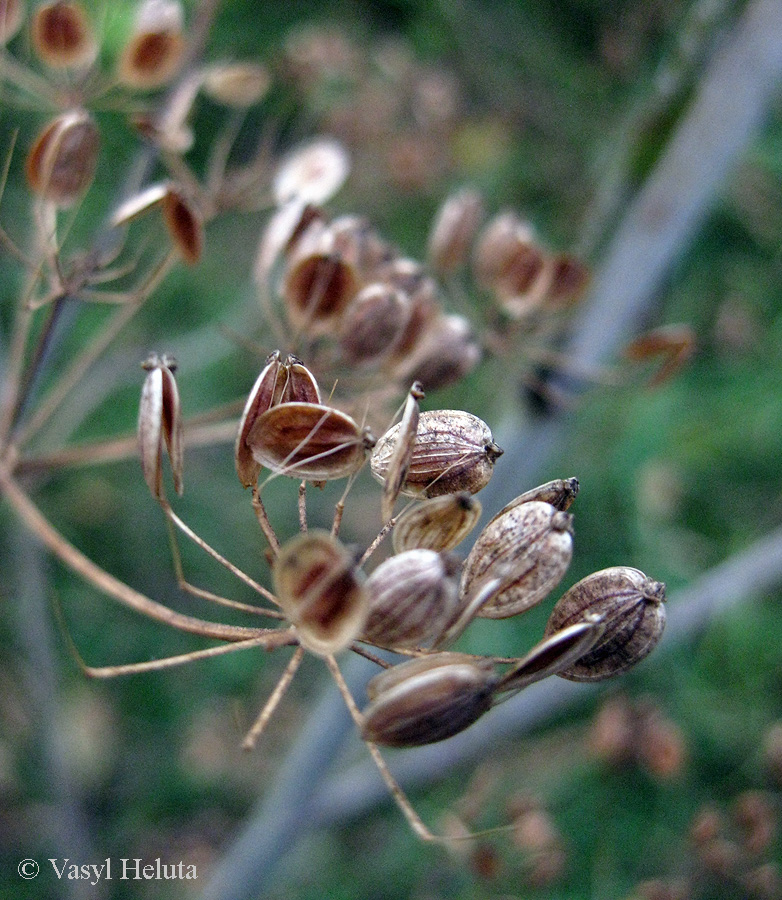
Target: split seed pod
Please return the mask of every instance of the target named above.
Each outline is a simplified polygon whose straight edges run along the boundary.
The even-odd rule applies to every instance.
[[[362,632],[368,615],[368,598],[362,574],[356,565],[355,557],[335,538],[326,531],[314,530],[298,535],[283,545],[275,558],[272,572],[275,592],[284,613],[296,629],[301,646],[320,656],[335,654],[347,648]]]
[[[96,57],[98,48],[95,37],[85,10],[81,3],[58,0],[39,5],[33,14],[31,22],[31,42],[36,54],[42,62],[52,68],[80,68],[90,66]]]
[[[398,553],[415,548],[435,550],[440,552],[452,550],[467,536],[479,520],[482,509],[480,502],[466,491],[430,499],[408,509],[400,515],[394,527],[392,538],[394,550]]]
[[[183,34],[184,16],[181,4],[176,0],[145,0],[138,10],[133,32],[120,58],[118,72],[119,81],[132,89],[147,90],[156,89],[168,83],[176,74],[183,56],[185,42]]]
[[[410,648],[428,646],[435,644],[456,614],[459,601],[458,586],[454,576],[458,569],[458,561],[430,550],[410,550],[391,557],[379,565],[367,579],[367,590],[370,597],[370,614],[363,636],[371,643],[377,646]]]
[[[491,661],[462,654],[445,652],[418,658],[392,667],[371,680],[367,688],[371,701],[363,713],[365,720],[361,735],[370,742],[393,747],[412,747],[438,742],[465,730],[491,708],[494,688],[497,680]]]
[[[540,501],[530,501],[511,508],[491,521],[481,532],[465,562],[460,589],[463,597],[474,597],[489,580],[498,579],[498,585],[493,595],[479,610],[478,616],[490,618],[505,618],[524,612],[539,603],[561,580],[568,568],[572,555],[572,515]]]
[[[335,408],[320,404],[304,402],[291,402],[272,407],[257,418],[245,439],[255,461],[276,473],[313,481],[326,481],[346,477],[358,471],[364,463],[368,451],[375,443],[367,428],[362,430],[351,417]]]
[[[605,624],[605,632],[595,646],[576,662],[556,674],[573,681],[596,681],[612,677],[625,671],[646,657],[659,641],[665,626],[665,585],[650,578],[635,568],[621,566],[605,569],[588,576],[569,589],[556,604],[547,624],[544,634],[548,635],[581,621],[589,614],[599,615]]]
[[[78,108],[59,115],[40,132],[29,153],[26,162],[26,174],[29,185],[35,193],[61,208],[72,206],[90,186],[94,178],[99,149],[99,135],[97,127],[90,114]]]
[[[394,504],[407,477],[413,454],[420,415],[419,403],[425,396],[419,383],[415,382],[409,390],[399,428],[398,436],[388,461],[383,487],[381,505],[382,521],[387,522],[392,516]]]
[[[181,410],[178,390],[175,378],[176,362],[170,357],[153,354],[141,365],[148,373],[143,386],[139,408],[138,427],[138,441],[143,474],[150,491],[159,500],[162,496],[162,459],[164,442],[170,460],[176,493],[181,495],[183,491],[182,471],[183,467],[183,440]]]
[[[408,496],[429,498],[462,491],[474,494],[486,486],[491,477],[495,461],[503,452],[493,440],[488,426],[477,417],[461,410],[440,410],[420,413],[415,443],[408,472],[400,492]],[[379,439],[371,458],[371,469],[374,476],[383,483],[388,476],[390,466],[401,431],[401,425],[395,425]]]

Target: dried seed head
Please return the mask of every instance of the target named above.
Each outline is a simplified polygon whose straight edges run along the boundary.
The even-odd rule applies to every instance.
[[[118,68],[118,77],[121,83],[133,89],[146,90],[156,89],[168,83],[176,74],[182,60],[185,47],[183,32],[184,16],[181,4],[178,0],[144,0],[138,11],[133,32],[121,55]]]
[[[275,406],[258,416],[245,439],[256,462],[276,473],[313,481],[325,481],[346,477],[358,471],[364,463],[368,451],[375,442],[366,428],[362,430],[350,416],[332,407],[315,403],[291,402]]]
[[[545,295],[544,302],[547,307],[560,308],[577,303],[588,286],[590,275],[588,268],[578,259],[567,254],[558,254],[553,257],[551,264],[551,280],[547,291]]]
[[[398,553],[415,548],[435,550],[440,552],[452,550],[467,536],[479,520],[482,509],[480,502],[467,492],[460,492],[430,499],[410,508],[400,515],[394,527],[392,537],[394,550]]]
[[[407,648],[429,646],[436,643],[456,614],[458,603],[458,586],[454,577],[459,564],[453,559],[430,550],[409,550],[389,558],[379,565],[367,579],[367,590],[370,597],[370,614],[363,635],[369,642],[378,646]]]
[[[329,226],[329,230],[335,251],[355,267],[363,281],[370,282],[377,279],[376,275],[381,268],[387,266],[394,256],[394,252],[390,245],[383,239],[364,217],[352,215],[343,215],[333,220]],[[398,288],[398,285],[390,285]]]
[[[267,358],[266,363],[253,386],[246,402],[240,421],[235,447],[235,460],[238,477],[245,488],[256,484],[261,467],[254,459],[247,439],[258,417],[280,401],[284,383],[283,365],[279,351],[274,351]]]
[[[34,51],[42,62],[52,68],[80,68],[89,66],[94,62],[98,49],[97,41],[82,3],[57,0],[39,5],[33,14],[31,22],[31,40]]]
[[[420,416],[419,402],[425,397],[419,382],[414,382],[408,393],[396,441],[388,460],[383,486],[381,509],[382,520],[386,522],[392,517],[394,504],[407,477],[412,459]]]
[[[0,45],[5,45],[18,33],[24,21],[25,15],[25,10],[23,0],[0,0]]]
[[[331,199],[343,185],[350,171],[350,158],[348,152],[340,142],[330,138],[320,138],[293,151],[282,162],[275,175],[272,187],[275,200],[279,207],[293,199],[301,202],[319,205]]]
[[[526,238],[530,243],[533,238],[533,232],[530,226],[522,221],[515,212],[505,211],[494,216],[483,229],[475,249],[473,264],[474,276],[478,284],[484,288],[494,290],[498,282],[511,267],[515,252],[520,238]]]
[[[408,297],[395,288],[375,282],[362,288],[350,302],[341,319],[339,345],[343,360],[349,365],[364,365],[373,363],[391,351],[402,334],[411,314],[411,305]]]
[[[321,400],[319,388],[314,375],[308,367],[296,356],[289,354],[286,359],[284,366],[285,377],[280,402],[284,403],[299,402],[303,403],[320,404]]]
[[[401,493],[408,496],[429,498],[462,491],[475,494],[489,482],[496,459],[504,452],[494,442],[488,426],[477,417],[459,410],[440,410],[420,413],[414,448],[407,475],[402,485]],[[386,479],[397,443],[400,439],[401,425],[395,425],[379,439],[372,456],[371,463],[372,474],[382,483]]]
[[[28,155],[26,162],[26,174],[29,185],[35,193],[59,207],[66,208],[74,204],[91,185],[95,172],[99,149],[99,134],[94,119],[84,110],[71,110],[56,117],[39,134]]]
[[[605,632],[593,649],[569,667],[556,674],[573,681],[589,681],[605,679],[621,673],[646,657],[659,641],[665,625],[665,585],[649,578],[642,572],[634,568],[621,566],[605,569],[588,576],[569,589],[556,604],[546,627],[547,635],[583,620],[587,614],[595,613],[605,622]]]
[[[264,97],[269,88],[271,80],[268,70],[258,63],[245,61],[236,63],[218,63],[208,66],[203,75],[203,88],[207,95],[223,105],[241,109],[247,108],[256,104]]]
[[[363,713],[365,719],[362,735],[365,739],[381,745],[396,747],[413,747],[441,741],[466,729],[491,708],[496,676],[491,662],[456,653],[437,653],[394,666],[372,679],[367,688],[371,701]]]
[[[275,592],[285,615],[296,628],[300,642],[307,650],[321,656],[335,654],[348,647],[362,633],[368,614],[368,597],[354,557],[336,538],[324,531],[314,530],[298,535],[282,546],[274,561],[273,578]]]
[[[175,378],[176,362],[172,357],[152,354],[141,366],[148,372],[142,389],[138,421],[138,441],[143,474],[149,489],[156,498],[162,498],[162,458],[164,442],[170,460],[175,488],[178,494],[182,494],[183,445],[182,422],[179,395]]]
[[[459,268],[466,262],[472,242],[484,217],[484,205],[480,193],[473,189],[467,188],[454,193],[446,199],[433,224],[429,239],[429,249],[428,254],[434,269],[443,274],[448,274]]]
[[[412,260],[397,258],[380,267],[377,273],[377,278],[402,291],[410,300],[410,316],[387,361],[389,368],[401,371],[420,343],[432,324],[441,314],[437,283],[428,275],[420,264]]]
[[[491,597],[478,612],[479,617],[505,618],[524,612],[539,603],[561,580],[568,568],[572,555],[572,515],[540,501],[531,501],[513,507],[495,518],[483,529],[466,560],[461,581],[461,596],[470,597],[477,595],[485,584],[496,579],[498,583]]]
[[[201,256],[203,248],[203,219],[195,204],[178,189],[170,185],[163,199],[163,216],[166,227],[172,242],[185,262],[192,265],[198,262]]]
[[[291,252],[298,240],[314,222],[322,222],[323,214],[318,208],[293,200],[276,210],[269,219],[262,233],[257,252],[253,275],[256,283],[264,295],[269,289],[270,280],[276,264],[283,254]]]
[[[430,322],[413,351],[407,358],[400,360],[394,371],[398,377],[414,378],[420,382],[426,390],[435,390],[455,383],[471,372],[480,361],[481,352],[468,319],[459,315],[439,315]]]
[[[568,479],[558,479],[548,482],[521,494],[509,503],[493,517],[492,521],[502,516],[509,511],[523,503],[534,501],[544,502],[562,511],[569,509],[578,493],[579,489],[578,478],[572,477]]]

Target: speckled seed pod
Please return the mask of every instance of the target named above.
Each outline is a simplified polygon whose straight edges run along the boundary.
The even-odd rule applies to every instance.
[[[486,485],[491,477],[495,461],[503,452],[493,440],[488,426],[479,418],[461,410],[438,410],[420,413],[415,444],[407,476],[402,486],[401,493],[408,496],[429,498],[462,491],[475,494]],[[371,458],[372,473],[381,482],[385,481],[400,432],[400,425],[395,425],[379,439]]]
[[[405,662],[385,671],[371,680],[367,690],[372,701],[363,713],[365,720],[362,732],[364,739],[390,747],[412,747],[438,742],[463,731],[490,709],[497,677],[491,662],[456,653],[439,653]]]
[[[575,681],[596,681],[612,677],[623,672],[642,660],[651,652],[661,637],[665,622],[665,585],[650,578],[635,568],[621,566],[605,569],[588,576],[569,589],[556,604],[547,624],[544,634],[548,635],[581,621],[590,613],[601,617],[605,624],[605,632],[594,648],[570,666],[557,673],[564,678]]]
[[[137,434],[142,470],[149,489],[156,498],[162,498],[162,459],[164,444],[168,453],[171,465],[175,489],[179,495],[183,492],[182,472],[183,468],[183,434],[180,401],[175,377],[176,363],[172,357],[153,354],[141,365],[148,373],[144,382],[140,399]]]
[[[100,141],[97,127],[91,115],[84,110],[76,109],[59,115],[40,132],[29,153],[26,162],[26,176],[31,189],[40,196],[61,208],[66,208],[75,204],[92,183],[96,168]]]
[[[578,494],[579,488],[578,478],[572,477],[568,479],[557,479],[543,484],[521,494],[509,503],[492,518],[492,522],[520,504],[535,501],[547,503],[559,510],[565,511],[569,509]]]
[[[367,579],[367,590],[370,598],[370,615],[363,635],[370,642],[379,646],[408,648],[434,645],[456,614],[459,601],[458,584],[455,577],[460,564],[454,559],[431,550],[410,550],[391,557],[379,565]]]
[[[397,553],[416,548],[435,550],[439,552],[452,550],[467,536],[479,520],[482,509],[480,502],[466,491],[430,499],[408,509],[399,516],[392,534],[393,547]]]
[[[465,562],[460,589],[463,597],[474,597],[489,580],[498,579],[498,585],[493,595],[479,610],[478,615],[489,618],[505,618],[519,614],[533,607],[548,595],[561,580],[568,568],[572,555],[572,515],[540,501],[531,501],[514,507],[490,522],[481,532]]]
[[[368,430],[360,428],[350,416],[332,407],[316,403],[290,402],[272,407],[257,418],[245,440],[256,462],[276,473],[313,481],[325,481],[346,477],[359,470],[365,461],[367,452],[374,446],[374,440]]]
[[[369,609],[363,576],[357,567],[354,556],[335,538],[325,531],[312,530],[295,537],[283,545],[275,558],[272,572],[275,592],[285,615],[296,628],[300,642],[307,650],[321,656],[335,654],[348,647],[364,629]]]

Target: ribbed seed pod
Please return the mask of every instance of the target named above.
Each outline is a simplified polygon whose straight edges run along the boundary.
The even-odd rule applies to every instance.
[[[275,592],[284,613],[297,630],[300,643],[308,650],[320,656],[335,654],[348,647],[364,629],[368,613],[368,596],[364,587],[364,580],[353,555],[335,538],[326,531],[312,530],[298,535],[283,545],[275,558],[272,572]]]
[[[467,536],[479,520],[482,509],[480,502],[467,492],[460,492],[424,501],[408,509],[400,515],[394,527],[392,538],[394,550],[398,553],[417,548],[434,550],[440,552],[452,550]]]
[[[153,354],[141,365],[148,373],[143,385],[139,407],[138,426],[138,443],[143,474],[149,489],[156,498],[162,498],[162,458],[164,444],[169,455],[176,493],[182,494],[183,442],[181,409],[177,385],[174,377],[176,362],[171,356]]]
[[[555,605],[545,630],[548,635],[584,620],[589,613],[601,616],[605,626],[604,634],[593,648],[576,662],[556,674],[566,679],[576,681],[594,681],[607,679],[623,672],[642,660],[653,650],[663,633],[665,622],[665,585],[650,578],[635,568],[620,566],[602,570],[588,576],[569,589]]]
[[[505,618],[519,614],[535,606],[559,583],[567,570],[572,556],[572,515],[540,501],[531,501],[514,507],[491,521],[481,532],[465,562],[460,588],[463,598],[473,597],[492,579],[498,579],[498,585],[493,595],[477,613],[480,617]]]
[[[475,494],[486,485],[491,477],[495,461],[503,452],[493,440],[488,426],[477,417],[461,410],[438,410],[420,413],[415,443],[407,475],[402,485],[401,493],[408,496],[429,498],[462,491]],[[379,440],[372,455],[371,468],[373,475],[381,482],[385,481],[397,442],[400,438],[400,424],[387,431]]]
[[[371,701],[363,713],[365,721],[362,731],[364,739],[390,747],[413,747],[438,742],[465,730],[491,708],[494,688],[497,679],[492,662],[457,653],[438,653],[406,662],[385,671],[369,682],[368,691]]]
[[[59,115],[40,132],[29,153],[26,162],[26,174],[29,185],[35,193],[61,208],[72,206],[90,186],[94,178],[99,149],[99,135],[97,127],[91,115],[84,110],[76,109]]]
[[[391,557],[379,565],[367,579],[367,591],[370,597],[370,614],[363,635],[370,642],[379,646],[408,648],[434,645],[455,616],[459,602],[458,584],[454,576],[459,570],[459,561],[431,550],[410,550]]]
[[[577,478],[573,477],[567,479],[557,479],[543,484],[520,495],[509,503],[492,518],[492,522],[520,504],[535,501],[547,503],[559,510],[565,511],[570,508],[579,491],[579,483]]]
[[[255,461],[276,473],[313,481],[325,481],[346,477],[359,470],[365,461],[367,453],[375,443],[368,429],[361,429],[351,417],[335,408],[320,404],[303,402],[290,402],[274,406],[258,416],[245,439]]]
[[[482,197],[476,189],[467,188],[454,193],[445,200],[433,224],[429,240],[429,255],[433,268],[440,273],[448,274],[462,266],[468,258],[472,242],[484,216],[484,206]]]

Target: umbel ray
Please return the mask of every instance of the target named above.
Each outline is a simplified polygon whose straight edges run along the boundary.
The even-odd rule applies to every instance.
[[[524,613],[545,598],[563,578],[572,556],[572,515],[567,511],[579,490],[576,478],[553,481],[518,496],[488,522],[464,562],[452,552],[477,523],[481,510],[474,494],[487,484],[501,452],[484,421],[462,410],[421,411],[421,385],[412,385],[398,421],[377,440],[346,413],[322,401],[315,377],[300,360],[271,353],[246,402],[234,449],[239,480],[251,490],[253,508],[268,546],[272,589],[251,578],[198,536],[176,513],[165,495],[161,460],[168,453],[176,491],[182,492],[182,425],[174,362],[169,357],[149,357],[139,412],[139,446],[145,480],[165,513],[180,587],[202,598],[278,621],[276,627],[254,628],[221,625],[134,602],[128,604],[180,629],[223,641],[220,645],[160,660],[104,667],[82,666],[88,676],[104,678],[171,667],[241,649],[294,647],[293,653],[243,743],[247,749],[254,747],[308,651],[324,661],[392,797],[417,835],[427,841],[445,841],[424,824],[388,768],[378,747],[413,747],[447,739],[473,724],[496,704],[534,682],[554,674],[580,682],[614,676],[644,658],[658,641],[664,627],[664,586],[632,568],[616,567],[588,576],[565,593],[554,608],[542,639],[524,656],[511,658],[469,654],[448,649],[475,617],[503,619]],[[362,554],[340,542],[339,533],[349,489],[368,459],[380,489],[381,526],[374,540]],[[240,603],[193,585],[185,579],[175,533],[181,532],[260,596],[263,606]],[[279,475],[296,479],[299,533],[283,541],[277,536],[261,498],[264,486]],[[307,484],[341,479],[347,482],[328,530],[309,527],[306,504]],[[367,684],[368,705],[361,711],[343,678],[337,658],[348,649],[375,662],[381,670]],[[393,548],[381,563],[373,562],[379,547],[390,535]],[[403,661],[392,664],[372,650],[396,653]],[[398,513],[393,511],[400,496],[409,500]]]

